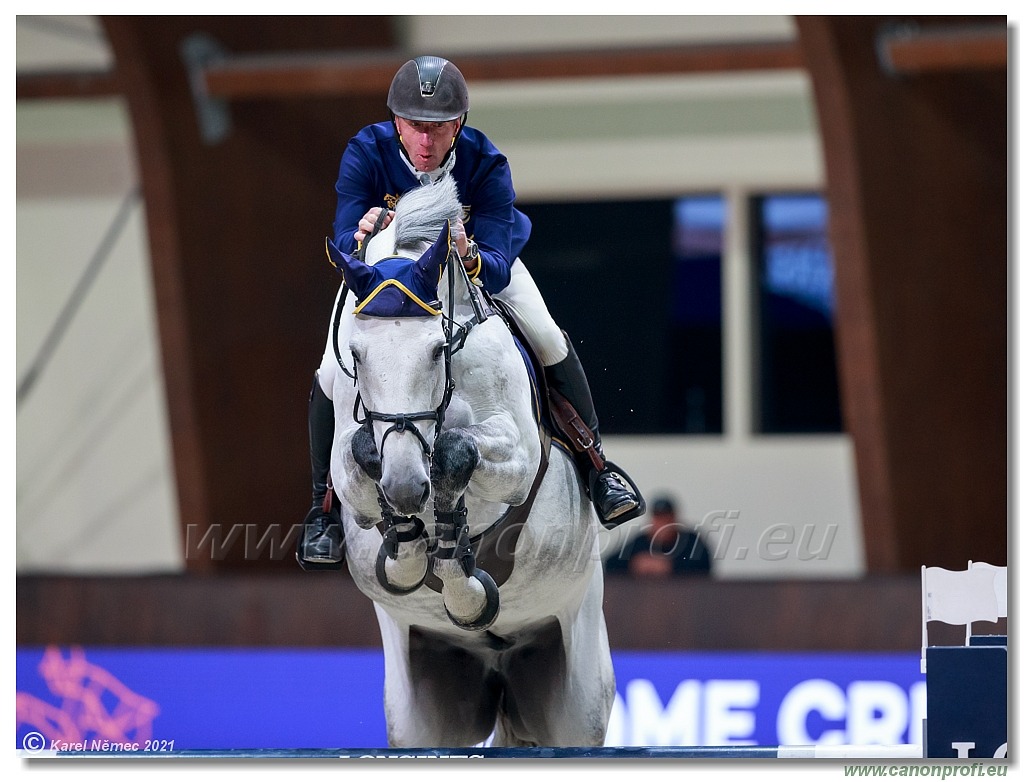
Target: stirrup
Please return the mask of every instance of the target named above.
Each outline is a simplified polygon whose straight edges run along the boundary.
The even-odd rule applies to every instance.
[[[591,470],[588,485],[588,495],[593,503],[595,485],[601,477],[612,473],[631,489],[637,500],[637,505],[633,508],[618,515],[611,519],[604,518],[595,502],[594,507],[601,523],[606,529],[611,530],[624,523],[639,517],[646,513],[646,503],[642,494],[632,479],[617,464],[605,459],[603,468],[599,471]]]

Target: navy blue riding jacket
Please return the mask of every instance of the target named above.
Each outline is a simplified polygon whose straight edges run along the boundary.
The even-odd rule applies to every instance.
[[[514,206],[515,196],[507,159],[481,131],[464,126],[456,144],[454,165],[451,172],[457,184],[464,211],[463,221],[468,235],[476,241],[480,249],[481,265],[477,274],[487,292],[498,293],[509,284],[511,265],[520,254],[531,233],[531,220]],[[356,251],[355,233],[360,220],[370,208],[377,206],[393,209],[399,197],[420,184],[402,156],[394,124],[389,121],[366,126],[350,140],[342,156],[336,188],[338,199],[333,229],[335,245],[350,255]]]

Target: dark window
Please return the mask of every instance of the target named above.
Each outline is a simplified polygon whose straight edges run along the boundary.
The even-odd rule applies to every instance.
[[[718,433],[722,431],[722,380],[721,265],[724,207],[721,196],[658,200],[579,203],[526,203],[519,206],[533,220],[533,233],[522,257],[542,292],[554,318],[570,336],[587,372],[604,434]]]
[[[692,433],[719,433],[723,432],[722,299],[722,260],[725,220],[725,200],[720,196],[682,198],[675,202],[673,255],[674,301],[670,323],[669,374],[666,390],[666,408],[670,423],[670,431]]]
[[[763,433],[839,432],[842,426],[838,391],[833,323],[834,308],[833,263],[827,239],[828,204],[818,194],[773,194],[754,199],[751,212],[754,240],[753,256],[756,264],[757,293],[755,395],[756,429]]]

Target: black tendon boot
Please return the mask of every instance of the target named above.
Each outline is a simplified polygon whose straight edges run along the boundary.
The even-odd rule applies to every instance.
[[[334,405],[321,388],[318,379],[315,375],[309,401],[308,415],[312,484],[312,506],[303,523],[297,546],[297,560],[304,570],[335,570],[342,566],[344,554],[344,540],[338,503],[328,483],[334,432]]]
[[[642,515],[646,508],[643,498],[622,470],[612,463],[605,460],[598,431],[598,420],[585,372],[570,340],[565,336],[569,354],[562,362],[545,368],[544,372],[549,388],[556,393],[551,395],[553,405],[558,406],[558,394],[571,406],[566,415],[555,415],[564,420],[563,427],[570,430],[564,433],[573,440],[573,447],[577,451],[576,462],[602,524],[609,530],[624,522]]]

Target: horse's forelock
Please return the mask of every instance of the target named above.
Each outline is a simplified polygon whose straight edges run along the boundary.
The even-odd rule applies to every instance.
[[[396,228],[395,241],[396,249],[414,248],[421,243],[432,243],[436,241],[444,224],[448,221],[454,221],[462,216],[462,208],[456,184],[450,176],[446,176],[434,184],[423,185],[404,194],[396,206],[395,221]]]

